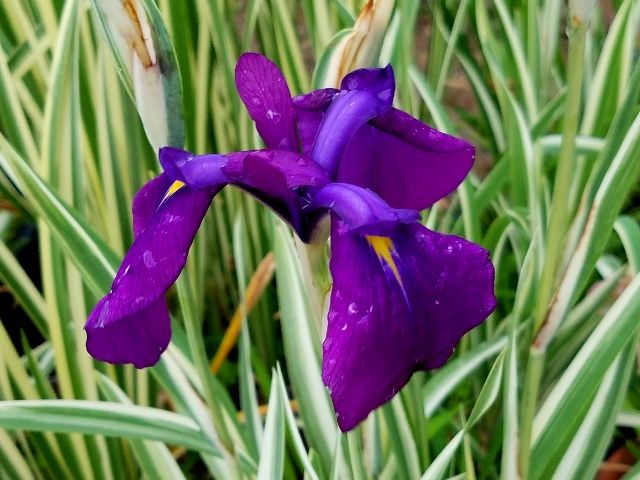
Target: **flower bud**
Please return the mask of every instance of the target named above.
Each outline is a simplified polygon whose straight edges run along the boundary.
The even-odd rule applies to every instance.
[[[115,58],[122,81],[135,103],[149,142],[156,152],[164,145],[183,146],[184,136],[181,83],[174,51],[167,31],[157,6],[151,0],[92,0],[92,4]]]

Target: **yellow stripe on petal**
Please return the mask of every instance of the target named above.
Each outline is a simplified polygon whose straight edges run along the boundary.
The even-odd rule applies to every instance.
[[[380,261],[384,261],[391,269],[400,286],[402,287],[402,282],[399,271],[392,254],[396,250],[390,237],[381,236],[364,235],[367,241],[374,251]]]
[[[167,199],[183,187],[185,186],[185,183],[181,181],[174,181],[170,187],[168,189],[163,198],[162,202],[166,201]]]

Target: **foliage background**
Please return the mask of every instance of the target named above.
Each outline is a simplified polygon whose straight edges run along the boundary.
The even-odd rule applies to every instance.
[[[191,253],[188,267],[169,297],[174,315],[174,340],[158,366],[142,371],[93,362],[85,352],[82,326],[91,307],[108,289],[119,260],[132,238],[129,206],[134,192],[159,169],[133,100],[127,72],[119,71],[95,10],[99,0],[0,0],[0,467],[0,478],[299,478],[593,478],[610,454],[624,452],[631,466],[620,467],[626,478],[640,478],[637,464],[640,395],[637,371],[640,316],[640,234],[637,179],[640,172],[640,76],[638,34],[640,3],[633,0],[591,2],[551,0],[398,0],[390,7],[390,22],[368,33],[379,66],[392,62],[398,80],[397,105],[441,129],[467,137],[479,148],[475,171],[454,195],[423,214],[429,228],[462,235],[490,249],[497,269],[498,309],[487,322],[464,338],[449,365],[436,372],[418,373],[396,398],[348,435],[340,435],[319,373],[321,326],[306,289],[296,246],[288,229],[251,198],[229,189],[216,199]],[[182,116],[168,115],[171,136],[184,129],[185,147],[196,152],[222,152],[258,147],[260,142],[235,92],[232,71],[240,52],[257,49],[279,63],[296,94],[330,78],[341,39],[348,35],[362,5],[356,0],[197,0],[189,1],[143,1],[159,38],[171,39],[182,82]]]

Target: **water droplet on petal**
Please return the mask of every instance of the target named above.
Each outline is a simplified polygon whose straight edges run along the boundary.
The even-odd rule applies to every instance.
[[[341,327],[341,331],[346,331],[348,327],[348,324],[346,323]]]
[[[268,109],[266,113],[267,118],[270,120],[274,120],[279,118],[280,117],[280,113],[279,112]]]
[[[351,302],[348,307],[348,311],[349,315],[355,315],[358,311],[358,306],[355,302]]]
[[[146,250],[143,254],[143,261],[146,267],[150,269],[154,267],[156,264],[156,262],[151,251],[150,250]]]

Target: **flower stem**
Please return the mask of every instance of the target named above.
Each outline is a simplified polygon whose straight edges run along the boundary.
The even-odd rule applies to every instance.
[[[580,111],[582,82],[584,66],[584,56],[587,28],[587,23],[573,21],[568,30],[569,41],[568,64],[568,85],[565,114],[563,122],[562,137],[554,186],[544,262],[535,314],[534,332],[538,331],[544,322],[555,283],[558,265],[561,260],[561,255],[570,218],[570,212],[567,208],[572,180],[575,169],[575,142],[578,126],[578,120]]]
[[[562,139],[554,187],[544,260],[536,307],[534,312],[533,343],[530,349],[522,399],[520,445],[519,451],[521,478],[526,479],[528,475],[533,421],[536,409],[537,399],[545,363],[546,346],[538,347],[535,342],[536,334],[544,324],[552,298],[567,231],[571,218],[568,206],[571,185],[575,167],[575,141],[577,133],[581,101],[581,94],[584,65],[584,55],[588,24],[587,19],[579,19],[570,13],[568,32],[569,44],[567,75],[567,93],[562,132]]]

